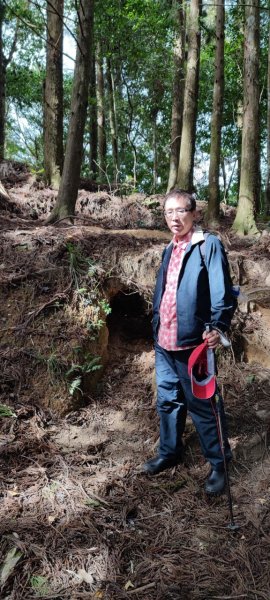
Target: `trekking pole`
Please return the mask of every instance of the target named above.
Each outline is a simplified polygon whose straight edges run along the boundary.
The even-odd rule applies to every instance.
[[[231,493],[229,475],[228,466],[225,453],[225,447],[223,431],[221,415],[220,397],[218,392],[216,390],[215,396],[215,400],[217,419],[217,423],[218,435],[222,454],[224,467],[225,478],[227,495],[228,503],[230,518],[230,522],[226,528],[232,531],[236,531],[240,528],[235,522],[233,512],[232,498]],[[214,353],[212,349],[208,347],[207,353],[211,354],[211,360],[215,359],[214,358]],[[206,332],[210,332],[212,328],[211,329],[211,325],[206,325]]]

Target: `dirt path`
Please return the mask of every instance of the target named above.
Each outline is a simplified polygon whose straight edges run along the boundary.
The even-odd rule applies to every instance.
[[[255,312],[240,315],[233,329],[236,362],[230,354],[219,357],[219,381],[224,395],[234,459],[231,469],[231,483],[235,518],[241,529],[233,535],[226,527],[229,521],[227,497],[208,499],[202,488],[209,469],[202,457],[192,423],[188,421],[185,436],[186,449],[184,463],[153,478],[146,477],[141,470],[142,463],[156,452],[158,441],[158,420],[156,415],[153,381],[153,352],[147,320],[125,319],[128,303],[122,304],[123,314],[116,313],[115,321],[110,326],[109,358],[105,374],[86,407],[59,418],[45,406],[67,406],[68,395],[66,373],[75,360],[72,348],[83,347],[89,335],[85,322],[93,275],[80,282],[79,289],[87,285],[86,294],[79,299],[76,290],[71,290],[71,257],[96,260],[109,303],[120,294],[137,294],[137,302],[150,298],[155,270],[167,233],[152,228],[161,226],[161,210],[149,212],[141,197],[134,201],[100,196],[86,198],[86,193],[81,194],[81,204],[87,200],[84,215],[92,217],[93,227],[45,228],[33,213],[31,222],[22,217],[30,210],[50,210],[51,190],[33,190],[30,185],[20,192],[19,215],[2,214],[1,313],[4,341],[1,346],[1,400],[13,409],[17,417],[0,418],[0,598],[4,600],[32,600],[38,598],[64,600],[118,600],[131,598],[137,600],[269,600],[270,500],[270,464],[267,434],[270,420],[269,404],[270,386],[269,369],[261,367],[263,349],[269,357],[269,343],[262,331],[268,332],[268,315],[254,305]],[[225,222],[221,232],[233,256],[240,283],[261,288],[269,275],[269,232],[257,244],[233,238]],[[248,365],[241,361],[248,353],[243,344],[243,331],[247,343],[255,350],[256,365]],[[79,245],[79,254],[67,254],[67,244]],[[133,230],[126,230],[131,213]],[[58,366],[61,377],[55,378],[53,370]]]
[[[1,509],[1,528],[3,535],[1,544],[2,562],[11,546],[21,555],[2,589],[2,598],[16,600],[47,598],[78,600],[84,598],[114,600],[132,598],[148,600],[205,600],[227,598],[268,599],[269,574],[266,567],[269,555],[269,485],[270,463],[268,456],[252,464],[237,462],[232,471],[232,486],[235,516],[242,529],[234,535],[227,530],[228,516],[226,496],[210,500],[203,493],[203,482],[207,473],[192,426],[188,424],[186,438],[187,450],[184,464],[152,479],[142,475],[140,464],[154,452],[158,434],[158,425],[153,404],[152,376],[153,354],[151,342],[144,339],[128,339],[123,331],[111,337],[109,365],[100,390],[88,407],[61,420],[52,420],[38,409],[21,412],[17,421],[2,436],[2,455],[5,460],[1,476],[6,478],[7,493]]]

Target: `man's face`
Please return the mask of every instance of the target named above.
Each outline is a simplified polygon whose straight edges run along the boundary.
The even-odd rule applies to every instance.
[[[184,198],[177,196],[173,197],[172,195],[167,201],[165,205],[165,216],[167,224],[170,230],[177,239],[181,239],[192,229],[196,211],[192,211],[188,210],[188,200]],[[178,209],[187,209],[185,212],[181,213]]]

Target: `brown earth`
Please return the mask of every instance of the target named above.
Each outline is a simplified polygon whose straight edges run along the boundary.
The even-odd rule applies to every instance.
[[[162,228],[162,197],[121,198],[102,192],[94,194],[81,190],[75,227],[60,222],[56,227],[46,227],[41,217],[48,214],[47,197],[50,203],[55,192],[40,188],[23,167],[15,168],[8,186],[8,173],[4,182],[9,191],[13,211],[5,202],[1,215],[1,261],[0,265],[2,338],[0,351],[1,369],[1,403],[13,410],[14,416],[0,418],[1,486],[0,597],[6,600],[29,600],[33,598],[80,599],[202,600],[236,598],[269,600],[270,482],[270,463],[267,436],[270,422],[269,385],[269,231],[263,223],[260,240],[237,239],[230,231],[233,209],[225,207],[219,232],[229,252],[233,273],[245,296],[235,317],[232,333],[233,351],[219,351],[219,380],[224,397],[234,458],[230,471],[234,516],[241,529],[233,533],[226,528],[230,520],[227,495],[208,500],[202,486],[209,470],[201,455],[193,425],[188,421],[185,436],[186,451],[183,464],[152,479],[143,475],[141,467],[144,461],[155,453],[158,442],[158,421],[155,411],[155,391],[153,381],[154,358],[151,336],[151,296],[161,252],[169,236]],[[204,204],[200,203],[199,219],[203,219]]]

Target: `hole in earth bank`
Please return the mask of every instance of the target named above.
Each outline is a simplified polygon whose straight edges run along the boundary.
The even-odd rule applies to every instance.
[[[109,331],[109,343],[117,336],[123,341],[130,342],[141,339],[149,342],[152,341],[152,326],[151,322],[152,316],[147,309],[147,303],[139,293],[129,289],[125,289],[117,292],[112,298],[110,302],[111,312],[107,319],[107,324]]]

